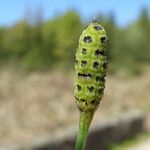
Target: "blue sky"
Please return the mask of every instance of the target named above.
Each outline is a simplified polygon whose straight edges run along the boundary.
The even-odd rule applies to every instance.
[[[84,19],[91,20],[91,17],[95,15],[99,12],[101,12],[105,14],[109,14],[113,12],[116,18],[116,22],[121,26],[124,26],[131,22],[135,20],[139,14],[141,8],[146,6],[149,10],[150,8],[150,0],[0,0],[0,25],[11,25],[13,24],[24,16],[27,9],[32,11],[30,12],[35,12],[37,8],[42,7],[44,12],[44,18],[46,19],[54,17],[57,14],[61,14],[69,9],[73,8],[79,12],[83,18]]]

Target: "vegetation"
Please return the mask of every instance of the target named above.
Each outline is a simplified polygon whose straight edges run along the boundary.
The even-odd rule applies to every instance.
[[[30,17],[26,17],[12,26],[0,27],[0,66],[13,65],[28,70],[47,69],[51,69],[57,66],[69,68],[73,64],[77,42],[78,44],[78,38],[81,33],[81,30],[85,27],[88,22],[82,22],[79,14],[73,10],[71,10],[62,15],[57,16],[53,19],[45,21],[42,17],[42,12],[38,11],[34,18]],[[133,72],[137,73],[139,68],[143,64],[150,64],[150,52],[149,48],[150,34],[150,20],[147,9],[145,7],[141,12],[137,20],[126,27],[122,28],[117,25],[113,16],[105,16],[102,24],[106,30],[108,34],[110,47],[109,57],[111,62],[111,71],[115,72],[118,68],[131,70]]]
[[[139,134],[139,135],[135,137],[122,142],[123,143],[119,143],[115,144],[117,143],[110,144],[109,150],[128,150],[128,149],[133,147],[139,144],[141,144],[146,141],[147,141],[147,138],[148,140],[150,136],[150,132],[148,131],[144,131],[144,132]]]

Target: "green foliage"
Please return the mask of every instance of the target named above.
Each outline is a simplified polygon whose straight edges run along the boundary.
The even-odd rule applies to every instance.
[[[0,27],[0,65],[12,64],[27,70],[44,69],[50,69],[57,66],[71,68],[74,60],[75,51],[77,47],[79,35],[80,35],[83,28],[82,22],[78,13],[73,10],[70,10],[63,15],[57,16],[53,19],[45,21],[44,22],[41,13],[43,12],[39,11],[35,19],[31,18],[22,20],[10,27]],[[126,27],[125,28],[121,28],[116,24],[114,16],[105,16],[101,24],[103,25],[107,32],[109,41],[109,49],[108,53],[111,63],[111,68],[109,67],[111,72],[116,72],[116,70],[123,69],[132,70],[130,71],[134,73],[138,72],[139,66],[141,67],[142,64],[150,64],[150,48],[149,44],[150,38],[150,20],[147,9],[143,8],[137,20]]]
[[[109,144],[108,149],[109,150],[126,150],[131,149],[138,146],[139,145],[145,143],[143,142],[147,142],[147,141],[150,137],[150,133],[149,131],[145,131],[139,134],[135,137],[133,137],[120,143],[113,143]]]

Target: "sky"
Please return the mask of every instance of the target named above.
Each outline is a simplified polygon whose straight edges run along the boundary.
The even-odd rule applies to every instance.
[[[69,9],[74,9],[80,13],[81,17],[85,20],[93,20],[90,18],[100,13],[102,13],[107,15],[112,13],[115,17],[116,22],[121,26],[125,26],[136,19],[139,15],[140,11],[143,7],[147,7],[150,11],[150,0],[0,0],[0,25],[12,25],[16,22],[23,18],[28,10],[32,13],[36,12],[37,8],[42,8],[44,17],[45,20],[53,17],[59,14],[61,14],[65,12]],[[27,14],[30,15],[30,13]]]

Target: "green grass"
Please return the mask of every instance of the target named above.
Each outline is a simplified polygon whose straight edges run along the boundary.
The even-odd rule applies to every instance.
[[[146,139],[150,138],[150,131],[146,131],[142,133],[133,138],[127,140],[118,144],[115,143],[111,144],[110,145],[109,150],[128,150],[128,148],[135,146],[140,143],[144,142]]]

